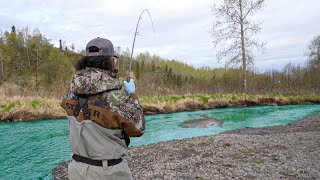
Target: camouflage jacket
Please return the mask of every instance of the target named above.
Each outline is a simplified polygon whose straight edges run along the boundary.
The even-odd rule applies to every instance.
[[[78,103],[79,96],[80,97],[86,96],[88,100],[88,104],[90,112],[90,120],[105,128],[114,129],[123,129],[123,132],[128,136],[140,136],[144,133],[145,123],[142,106],[141,107],[135,94],[127,95],[122,91],[119,79],[116,72],[113,72],[96,68],[87,68],[76,73],[74,77],[69,90],[63,99],[61,105],[67,112],[69,116],[75,116],[80,121],[84,120],[83,114],[78,116],[74,114],[75,107]]]

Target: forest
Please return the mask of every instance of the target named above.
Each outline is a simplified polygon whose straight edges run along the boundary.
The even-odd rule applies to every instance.
[[[19,29],[12,25],[11,31],[0,31],[0,91],[6,96],[13,96],[17,95],[22,96],[56,98],[61,98],[67,89],[75,72],[73,66],[75,62],[83,56],[83,53],[75,52],[73,43],[68,47],[65,42],[62,47],[55,47],[49,38],[45,37],[38,29],[31,30],[27,27]],[[164,59],[155,54],[145,52],[140,54],[133,58],[132,74],[135,79],[138,93],[141,96],[153,96],[195,94],[234,93],[242,93],[242,89],[241,76],[242,72],[241,67],[237,68],[211,68],[207,66],[196,68],[180,61],[176,59]],[[306,54],[309,57],[305,64],[299,65],[288,64],[281,70],[270,69],[263,72],[259,72],[253,69],[247,70],[248,78],[248,94],[276,94],[291,95],[320,94],[320,35],[311,41]],[[130,56],[130,51],[127,47],[125,51],[120,47],[114,47],[119,57],[117,64],[117,68],[120,73],[120,79],[124,80],[127,73]]]

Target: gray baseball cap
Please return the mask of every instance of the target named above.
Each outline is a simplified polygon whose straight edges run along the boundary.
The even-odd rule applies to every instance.
[[[112,43],[110,40],[98,37],[94,39],[93,39],[87,43],[86,48],[86,56],[113,56],[117,58],[119,57],[114,54],[114,48]]]

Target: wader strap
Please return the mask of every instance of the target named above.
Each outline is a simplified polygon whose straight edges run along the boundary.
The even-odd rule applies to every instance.
[[[129,136],[128,136],[124,133],[123,132],[123,137],[125,141],[127,147],[128,147],[130,143],[130,139]]]
[[[88,97],[79,97],[78,102],[78,103],[75,108],[74,113],[74,114],[76,118],[79,114],[81,110],[82,111],[84,116],[84,119],[90,119],[90,112],[88,106]]]
[[[75,154],[72,157],[75,161],[85,163],[91,165],[97,166],[101,166],[102,167],[103,165],[102,160],[95,160],[91,159]],[[117,159],[107,160],[108,164],[108,166],[113,166],[118,164],[122,162],[122,158]]]
[[[143,134],[140,130],[135,127],[134,123],[126,119],[122,116],[116,112],[112,112],[111,110],[104,108],[100,107],[97,105],[92,104],[88,102],[88,107],[90,111],[90,120],[92,121],[98,125],[104,128],[111,129],[123,129],[123,130],[127,136],[132,137],[139,137]],[[66,110],[68,116],[74,116],[80,123],[84,119],[83,114],[84,113],[81,113],[77,116],[75,112],[76,107],[79,102],[78,99],[63,99],[61,103],[61,107]],[[121,134],[119,134],[119,139],[121,136]],[[80,110],[77,111],[80,112]]]

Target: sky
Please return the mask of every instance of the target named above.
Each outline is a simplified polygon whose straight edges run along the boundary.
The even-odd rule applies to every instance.
[[[225,62],[216,60],[216,49],[212,43],[212,38],[210,32],[215,18],[215,14],[211,11],[214,3],[219,3],[219,0],[114,0],[53,0],[49,1],[39,0],[12,0],[1,3],[0,10],[0,29],[10,31],[12,24],[18,29],[25,27],[32,29],[38,28],[42,34],[58,47],[60,38],[68,45],[74,44],[77,51],[84,49],[87,42],[96,37],[102,37],[111,40],[115,46],[119,46],[123,49],[129,48],[131,50],[136,24],[139,16],[143,9],[148,9],[151,14],[154,23],[155,33],[147,13],[143,14],[139,27],[134,50],[134,56],[146,51],[164,58],[175,59],[196,67],[208,66],[212,68],[224,67]],[[307,60],[306,54],[308,45],[314,36],[320,35],[320,0],[266,0],[263,9],[256,13],[254,20],[261,23],[262,31],[256,36],[262,41],[267,43],[265,53],[255,52],[254,66],[256,70],[263,71],[270,69],[281,69],[288,63],[304,65]]]

